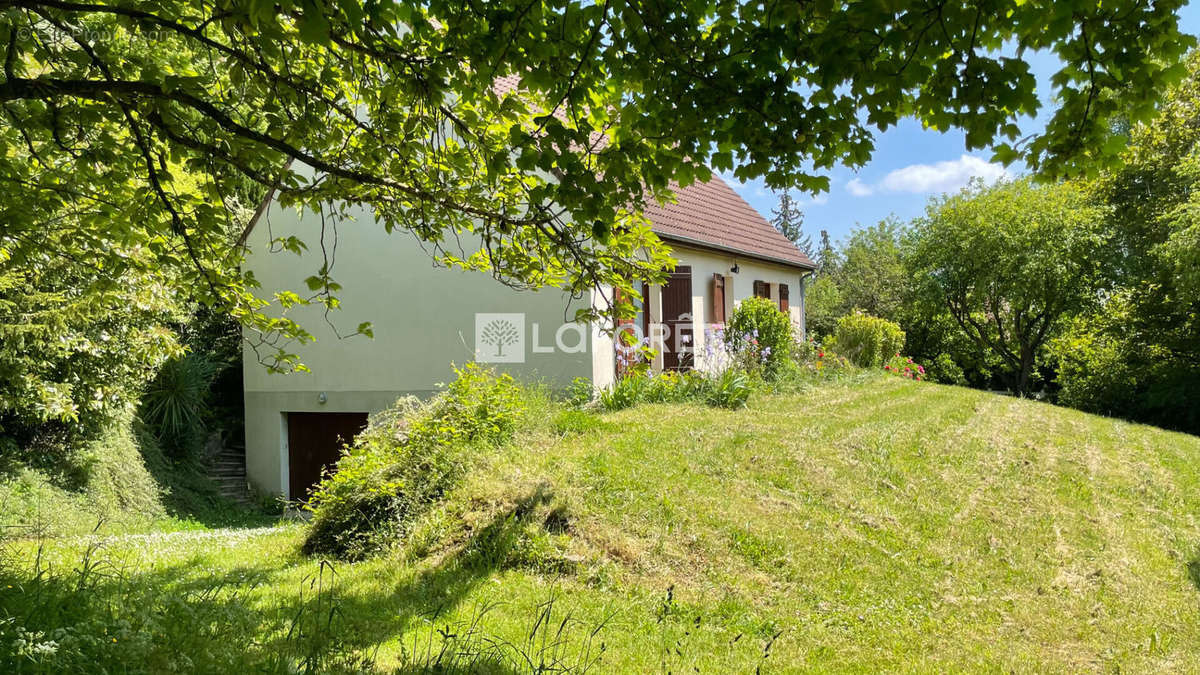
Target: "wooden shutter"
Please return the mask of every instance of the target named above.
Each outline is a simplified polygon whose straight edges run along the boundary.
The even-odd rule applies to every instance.
[[[789,306],[789,289],[787,284],[779,284],[779,307],[782,312],[788,312]]]
[[[668,279],[667,284],[662,287],[661,294],[662,320],[670,332],[663,350],[663,369],[668,370],[689,370],[692,365],[691,343],[693,326],[692,309],[692,282],[690,266],[677,266]]]
[[[719,273],[714,273],[712,281],[712,308],[711,323],[724,323],[726,319],[725,314],[725,277]]]
[[[650,299],[650,291],[651,285],[643,281],[642,286],[642,333],[644,337],[649,337],[650,315],[651,310]]]
[[[769,298],[769,287],[768,283],[760,280],[755,280],[753,283],[753,292],[755,297]]]

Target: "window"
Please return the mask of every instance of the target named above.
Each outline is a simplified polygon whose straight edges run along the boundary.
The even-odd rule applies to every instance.
[[[789,289],[787,284],[779,284],[779,309],[787,314],[789,307]]]
[[[753,293],[754,297],[766,298],[770,299],[769,285],[767,282],[759,280],[755,280],[753,284]]]

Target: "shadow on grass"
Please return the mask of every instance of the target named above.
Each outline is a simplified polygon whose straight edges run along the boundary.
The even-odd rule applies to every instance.
[[[1186,564],[1186,569],[1189,579],[1196,588],[1200,591],[1200,547],[1194,553],[1192,557]]]
[[[551,501],[552,495],[543,484],[515,502],[512,507],[498,513],[483,527],[474,532],[461,548],[432,568],[426,569],[400,584],[384,597],[375,595],[340,598],[342,612],[348,617],[363,616],[377,616],[383,611],[390,611],[395,620],[360,626],[357,634],[368,644],[378,644],[404,633],[415,620],[425,620],[435,624],[443,617],[449,614],[481,583],[494,573],[503,569],[529,517],[537,507]]]
[[[312,559],[278,558],[205,573],[196,567],[207,563],[202,555],[151,569],[131,569],[120,556],[108,556],[102,545],[91,545],[74,557],[48,566],[41,550],[7,549],[0,558],[0,644],[22,639],[34,646],[54,640],[56,646],[35,648],[33,654],[0,653],[0,672],[75,672],[118,671],[135,662],[151,671],[238,672],[355,672],[372,667],[378,646],[396,638],[407,645],[400,673],[517,673],[523,648],[492,639],[477,625],[486,609],[471,626],[445,619],[478,585],[507,564],[529,514],[552,497],[543,487],[535,490],[475,532],[460,549],[435,566],[408,577],[390,590],[354,595],[343,593],[340,564],[322,561],[289,592],[279,579]]]

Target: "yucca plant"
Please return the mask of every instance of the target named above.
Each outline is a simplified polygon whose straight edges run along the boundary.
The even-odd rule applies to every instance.
[[[183,453],[196,450],[203,439],[204,428],[209,409],[209,394],[212,381],[221,366],[200,354],[189,353],[180,357],[171,359],[164,364],[153,381],[148,385],[141,399],[140,416],[159,440],[168,448]]]

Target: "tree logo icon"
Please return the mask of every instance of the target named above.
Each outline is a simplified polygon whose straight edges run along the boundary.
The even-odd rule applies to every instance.
[[[524,330],[525,322],[523,313],[503,314],[482,313],[475,315],[475,357],[479,362],[502,363],[519,363],[525,360]]]
[[[504,346],[511,345],[516,342],[518,335],[517,327],[507,320],[498,319],[490,322],[485,326],[481,334],[481,338],[484,344],[489,344],[496,347],[495,357],[504,357],[503,350]]]

